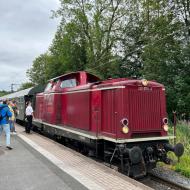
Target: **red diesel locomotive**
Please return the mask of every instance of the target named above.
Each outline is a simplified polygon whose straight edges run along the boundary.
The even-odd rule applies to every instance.
[[[36,94],[35,115],[34,124],[43,130],[62,138],[79,145],[80,143],[80,149],[93,153],[98,157],[103,157],[106,162],[117,165],[120,171],[130,176],[137,177],[145,175],[150,170],[156,166],[157,161],[162,161],[166,163],[170,161],[167,157],[167,151],[173,151],[178,156],[183,155],[183,144],[178,144],[174,147],[169,144],[169,138],[175,138],[167,135],[168,127],[168,122],[165,103],[165,89],[163,85],[156,82],[144,80],[133,80],[125,78],[113,79],[102,81],[97,77],[86,72],[77,72],[66,74],[50,80],[44,92]]]

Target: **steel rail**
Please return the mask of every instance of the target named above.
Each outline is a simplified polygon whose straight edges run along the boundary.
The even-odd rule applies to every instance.
[[[180,184],[176,182],[163,177],[152,173],[149,173],[150,178],[155,181],[161,182],[162,181],[166,184],[167,184],[172,187],[175,188],[182,190],[190,190],[190,186],[188,186],[184,184]]]

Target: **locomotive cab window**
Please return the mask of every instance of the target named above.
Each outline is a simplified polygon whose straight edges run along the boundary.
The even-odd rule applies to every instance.
[[[48,83],[45,89],[45,93],[46,92],[50,90],[54,87],[56,86],[57,82],[58,81],[52,81]]]
[[[87,76],[87,81],[88,83],[92,83],[100,81],[100,79],[94,75],[88,73]]]
[[[60,85],[61,88],[68,88],[77,86],[77,82],[76,79],[66,79],[68,80],[63,80]]]
[[[52,83],[48,83],[45,89],[45,91],[49,91],[52,87]]]

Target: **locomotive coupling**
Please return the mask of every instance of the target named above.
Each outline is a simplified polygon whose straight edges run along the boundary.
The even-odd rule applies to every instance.
[[[174,146],[170,144],[165,144],[164,146],[166,151],[170,151],[174,152],[177,157],[181,157],[182,156],[184,152],[184,148],[183,144],[179,143]]]

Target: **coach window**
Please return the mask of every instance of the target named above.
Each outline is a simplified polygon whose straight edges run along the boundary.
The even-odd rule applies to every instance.
[[[76,79],[66,79],[68,80],[63,80],[60,85],[61,89],[62,88],[74,87],[77,86],[77,82]]]
[[[22,97],[18,99],[20,100],[19,101],[20,103],[24,103],[24,98]]]
[[[18,99],[18,103],[23,103],[22,98],[23,97],[19,97]]]

